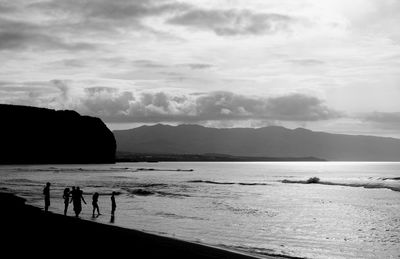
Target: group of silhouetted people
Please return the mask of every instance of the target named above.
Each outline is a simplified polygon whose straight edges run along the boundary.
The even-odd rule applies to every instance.
[[[83,191],[78,187],[73,186],[71,191],[70,188],[65,188],[62,197],[64,201],[64,215],[67,215],[68,207],[70,203],[72,203],[74,212],[76,217],[78,217],[82,210],[82,201],[87,204],[83,196]],[[45,212],[47,212],[50,205],[50,189],[51,183],[47,182],[43,190],[44,197],[45,203]],[[92,197],[92,202],[93,210],[92,214],[94,218],[97,210],[97,216],[101,215],[99,205],[98,206],[99,193],[95,192]],[[111,212],[112,220],[113,222],[114,215],[116,208],[115,196],[116,192],[112,192],[111,199]]]

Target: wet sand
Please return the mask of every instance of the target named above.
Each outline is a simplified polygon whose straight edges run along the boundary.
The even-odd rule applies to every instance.
[[[79,219],[72,217],[43,212],[41,209],[25,204],[25,200],[10,194],[0,192],[0,203],[2,208],[0,214],[2,255],[9,254],[16,258],[24,256],[45,258],[50,257],[56,258],[61,257],[75,257],[80,258],[87,256],[91,258],[98,257],[110,257],[115,258],[120,256],[124,258],[220,258],[245,259],[258,258],[247,255],[207,246],[155,235],[133,230]],[[279,258],[277,257],[262,257],[266,258]]]

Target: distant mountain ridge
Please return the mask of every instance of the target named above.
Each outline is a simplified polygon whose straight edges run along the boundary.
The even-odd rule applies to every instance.
[[[326,161],[326,160],[313,157],[267,157],[245,156],[234,156],[222,154],[161,154],[149,153],[151,154],[141,153],[117,152],[116,157],[116,162],[153,162],[178,161],[195,162],[199,161],[204,162],[208,161],[209,162],[264,162],[269,161],[273,162],[284,161]]]
[[[173,126],[158,124],[151,126],[143,126],[127,130],[117,130],[113,132],[116,138],[118,151],[136,153],[173,154],[203,154],[212,153],[236,156],[277,157],[315,157],[332,161],[400,161],[400,139],[381,137],[356,135],[334,134],[322,132],[316,132],[302,128],[292,129],[276,126],[272,126],[260,128],[209,128],[197,125],[185,125]]]

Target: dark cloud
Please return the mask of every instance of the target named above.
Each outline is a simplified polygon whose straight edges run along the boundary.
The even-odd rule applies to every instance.
[[[162,17],[169,24],[187,26],[203,29],[211,30],[220,35],[239,35],[272,33],[283,30],[287,30],[296,19],[286,15],[271,13],[257,13],[247,10],[210,10],[200,9],[188,4],[169,0],[93,0],[87,1],[73,0],[33,2],[19,2],[13,5],[2,4],[0,7],[4,7],[0,13],[0,50],[17,50],[22,49],[37,50],[60,49],[72,51],[84,51],[91,50],[101,47],[100,41],[96,41],[92,39],[108,38],[112,35],[122,35],[138,33],[142,36],[142,31],[162,37],[171,36],[154,28],[143,20],[149,17]],[[22,15],[28,9],[41,19],[30,18]],[[190,64],[190,69],[206,69],[208,65]],[[21,17],[11,19],[10,17]]]
[[[17,9],[13,4],[12,6],[12,3],[4,1],[1,1],[0,4],[0,14],[3,13],[12,13],[18,10]]]
[[[97,37],[110,37],[111,34],[122,34],[146,31],[153,34],[156,33],[163,34],[146,25],[142,21],[143,18],[171,13],[175,13],[188,8],[189,5],[173,1],[161,0],[115,0],[111,1],[107,0],[92,0],[88,1],[74,0],[65,0],[61,1],[55,0],[54,1],[24,2],[17,2],[13,4],[0,3],[0,50],[38,49],[43,50],[47,50],[60,49],[74,51],[79,50],[92,50],[101,45],[100,44],[85,42],[79,39],[94,39]],[[23,14],[28,10],[37,17],[41,17],[43,19],[32,18]]]
[[[374,123],[376,127],[377,126],[384,129],[400,129],[400,112],[372,112],[374,113],[369,113],[362,116],[362,119],[367,122]]]
[[[70,19],[64,19],[61,24],[56,25],[65,32],[72,33],[81,33],[85,32],[93,34],[105,33],[108,37],[110,33],[122,33],[138,31],[145,31],[153,33],[157,33],[157,31],[146,25],[142,21],[143,18],[162,15],[171,13],[175,13],[189,8],[189,5],[175,1],[159,0],[102,0],[80,1],[82,0],[65,0],[61,1],[56,0],[36,3],[29,6],[29,7],[51,16],[66,17]]]
[[[214,66],[210,64],[200,63],[187,63],[185,64],[180,64],[177,66],[187,67],[191,69],[196,70],[208,69]]]
[[[42,49],[40,50],[49,49],[53,49],[76,50],[91,50],[95,48],[95,45],[87,43],[69,43],[55,37],[44,34],[32,32],[2,31],[4,32],[0,32],[0,50],[28,49]]]
[[[136,60],[132,62],[135,66],[147,68],[164,68],[169,66],[156,62],[152,61],[153,60]]]
[[[169,19],[168,23],[172,24],[192,27],[200,29],[210,30],[214,31],[217,35],[253,35],[278,32],[284,30],[288,30],[289,27],[296,19],[286,15],[271,13],[257,13],[247,10],[216,10],[196,9],[192,9],[182,13],[178,14],[174,17]]]
[[[70,14],[79,14],[88,19],[94,19],[115,21],[120,20],[131,20],[139,18],[164,14],[165,13],[188,9],[189,5],[173,1],[159,0],[115,0],[111,1],[107,0],[85,1],[77,0],[65,0],[61,1],[55,0],[53,1],[49,1],[33,4],[30,6],[50,13],[59,12]]]
[[[63,39],[57,36],[52,34],[47,31],[47,26],[35,25],[37,24],[22,22],[18,22],[7,19],[0,18],[0,50],[32,49],[39,49],[43,50],[50,49],[79,50],[86,50],[95,49],[96,45],[84,42],[75,42]]]

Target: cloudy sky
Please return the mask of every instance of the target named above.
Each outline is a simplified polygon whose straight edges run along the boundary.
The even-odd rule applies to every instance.
[[[270,125],[279,125],[291,128],[304,127],[313,130],[352,134],[363,134],[400,137],[400,0],[143,0],[62,0],[56,1],[0,0],[0,103],[20,104],[59,109],[73,109],[83,114],[100,116],[111,129],[128,128],[144,124],[165,123],[171,124],[192,123],[216,127],[258,127]]]

